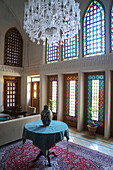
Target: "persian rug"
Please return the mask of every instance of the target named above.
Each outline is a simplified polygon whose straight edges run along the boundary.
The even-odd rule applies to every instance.
[[[50,157],[51,163],[51,167],[48,167],[48,159],[43,156],[42,156],[35,162],[33,162],[33,161],[39,153],[40,149],[33,145],[31,141],[27,140],[25,144],[22,144],[22,141],[16,142],[9,145],[4,146],[0,148],[0,170],[40,170],[44,169],[61,170],[109,170],[110,168],[113,164],[113,157],[110,156],[97,151],[95,151],[71,142],[68,142],[64,140],[58,143],[51,150],[57,154],[57,158],[52,155]],[[68,145],[68,149],[67,151],[67,147]]]

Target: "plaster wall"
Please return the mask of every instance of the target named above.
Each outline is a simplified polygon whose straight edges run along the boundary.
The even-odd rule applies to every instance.
[[[21,86],[23,86],[24,82],[23,76],[24,70],[24,68],[22,67],[15,67],[4,65],[4,48],[5,34],[9,28],[16,27],[22,36],[23,38],[23,45],[24,43],[23,52],[23,66],[25,62],[24,61],[25,56],[27,57],[25,53],[26,49],[26,39],[22,28],[21,27],[19,22],[17,18],[10,8],[5,2],[4,0],[0,0],[0,105],[3,105],[3,76],[16,76],[21,77]],[[24,88],[22,88],[21,93],[21,102],[23,107],[25,107],[25,100],[22,99],[25,99],[24,90]],[[16,5],[15,10],[19,8]]]
[[[41,63],[42,59],[43,51],[43,47],[42,43],[39,45],[37,45],[36,41],[34,44],[30,39],[28,42],[29,49],[28,47],[28,65],[27,66],[32,68],[33,66],[35,68],[36,66],[38,70],[37,70],[39,73],[39,67]]]

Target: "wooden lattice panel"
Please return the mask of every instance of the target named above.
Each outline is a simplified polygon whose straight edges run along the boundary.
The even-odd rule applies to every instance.
[[[11,108],[16,106],[16,82],[14,79],[12,83],[12,80],[10,83],[10,80],[7,84],[7,108]]]
[[[16,109],[17,104],[20,104],[20,100],[21,96],[20,97],[21,91],[21,78],[19,77],[15,77],[11,76],[13,77],[8,76],[4,76],[4,94],[3,98],[4,104],[4,110],[7,110],[12,109],[10,110]]]
[[[5,45],[4,60],[4,64],[7,65],[22,67],[22,63],[23,47],[23,42],[22,38],[20,34],[16,28],[12,28],[10,29],[6,32],[5,39]]]

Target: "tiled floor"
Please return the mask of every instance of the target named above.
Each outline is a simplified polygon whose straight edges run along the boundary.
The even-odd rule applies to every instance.
[[[76,131],[77,130],[71,127],[69,127],[70,135],[70,139],[68,140],[75,143],[89,148],[92,149],[102,152],[109,155],[113,156],[113,138],[108,139],[110,140],[105,140],[103,136],[101,135],[97,135],[97,133],[95,138],[90,137],[88,133],[88,131],[83,131],[79,133]]]

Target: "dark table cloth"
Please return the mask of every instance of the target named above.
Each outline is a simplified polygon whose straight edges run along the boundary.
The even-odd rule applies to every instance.
[[[40,148],[44,155],[45,156],[47,156],[49,149],[53,147],[57,142],[61,141],[64,137],[64,135],[67,139],[68,141],[69,137],[69,132],[68,127],[66,123],[60,121],[52,120],[49,126],[43,126],[43,124],[41,120],[37,120],[39,121],[33,121],[28,123],[24,126],[23,135],[23,141],[25,142],[26,139],[28,139],[32,140],[33,144],[34,145]]]

